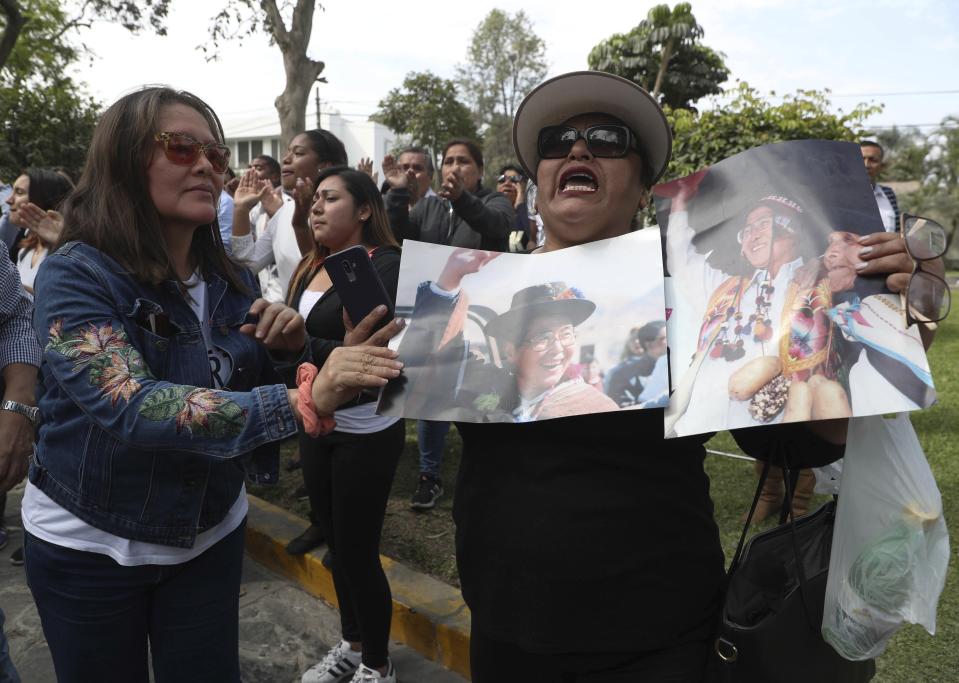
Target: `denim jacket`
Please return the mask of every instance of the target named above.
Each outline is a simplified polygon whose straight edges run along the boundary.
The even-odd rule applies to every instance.
[[[38,273],[34,325],[43,353],[38,401],[42,419],[36,456],[29,473],[30,481],[60,505],[93,526],[128,539],[191,548],[197,533],[220,523],[237,497],[246,472],[254,481],[275,483],[278,472],[278,442],[298,432],[285,385],[279,384],[265,350],[238,330],[247,315],[251,300],[216,275],[206,282],[213,342],[232,357],[234,369],[226,390],[212,390],[209,359],[198,319],[173,281],[154,288],[138,283],[112,259],[86,244],[71,242],[47,258]],[[252,291],[252,278],[243,270]]]

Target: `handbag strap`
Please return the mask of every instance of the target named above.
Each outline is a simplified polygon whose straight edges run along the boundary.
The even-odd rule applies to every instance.
[[[792,497],[794,492],[792,484],[792,478],[784,445],[775,440],[770,452],[763,465],[750,509],[745,521],[733,559],[727,571],[727,583],[738,568],[741,561],[746,539],[751,522],[771,466],[772,462],[777,454],[781,463],[786,492],[783,509],[789,526],[795,561],[801,601],[807,623],[812,630],[818,630],[819,626],[813,620],[806,589],[806,577],[795,526],[795,520],[792,516]]]
[[[786,513],[794,552],[800,597],[807,623],[811,630],[818,631],[820,626],[813,620],[806,588],[807,584],[804,565],[800,551],[798,536],[796,530],[796,520],[793,514],[792,505],[792,499],[794,491],[792,484],[792,473],[788,465],[788,458],[783,450],[782,464],[786,493],[786,498],[783,506]]]
[[[731,577],[738,567],[750,525],[768,475],[770,467],[768,459],[764,463],[754,495],[750,509],[748,513],[741,533],[734,556],[727,571],[727,578]]]

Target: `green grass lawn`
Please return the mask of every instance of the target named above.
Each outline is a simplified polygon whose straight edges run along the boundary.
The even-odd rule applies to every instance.
[[[433,512],[417,513],[409,510],[408,503],[414,487],[418,464],[414,423],[407,424],[407,444],[398,469],[384,527],[382,549],[385,554],[457,586],[452,527],[450,516],[452,486],[460,452],[460,442],[455,430],[451,430],[444,461],[444,478],[447,494]],[[931,409],[913,413],[912,419],[941,490],[947,523],[954,534],[959,534],[959,441],[955,425],[959,419],[959,318],[957,314],[943,325],[929,355],[940,403]],[[946,586],[939,603],[937,633],[934,638],[917,626],[906,626],[893,640],[878,662],[877,683],[959,682],[959,581],[956,570],[956,553],[954,541]],[[706,461],[717,520],[728,560],[733,553],[741,527],[740,516],[748,507],[755,485],[752,463],[718,456],[709,456]],[[279,486],[254,491],[305,516],[308,507],[293,494],[301,480],[298,472],[284,473]],[[711,449],[736,452],[735,443],[728,433],[719,433],[710,443]]]

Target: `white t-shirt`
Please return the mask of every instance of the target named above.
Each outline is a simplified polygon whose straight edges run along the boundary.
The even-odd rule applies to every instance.
[[[244,484],[224,519],[217,525],[197,535],[193,547],[183,548],[131,540],[105,531],[89,524],[62,507],[28,481],[21,506],[21,515],[24,527],[28,532],[50,543],[76,550],[107,555],[123,566],[162,565],[182,564],[198,556],[231,533],[241,524],[248,511],[248,501]],[[206,283],[197,272],[185,282],[189,296],[187,301],[200,323],[203,337],[208,351],[213,388],[227,387],[233,368],[232,358],[213,344],[210,329]]]
[[[20,249],[18,253],[17,262],[17,266],[21,281],[23,286],[33,288],[36,275],[40,265],[45,258],[48,252],[43,247],[39,247],[41,253],[35,266],[32,263],[33,258],[36,253],[38,248],[30,249]]]

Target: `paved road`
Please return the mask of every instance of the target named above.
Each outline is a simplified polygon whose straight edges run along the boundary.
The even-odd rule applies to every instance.
[[[240,607],[240,657],[243,680],[247,683],[297,683],[302,672],[321,657],[332,643],[339,641],[338,614],[334,609],[304,592],[299,587],[247,558],[245,562]],[[0,552],[0,606],[6,614],[6,632],[10,643],[12,656],[24,683],[54,683],[56,679],[35,607],[25,582],[22,567],[12,567],[8,557],[21,543],[19,512],[20,491],[16,490],[9,497],[5,518],[8,528],[17,528],[7,548]],[[424,658],[409,648],[394,642],[391,652],[401,683],[465,683],[465,679]]]

